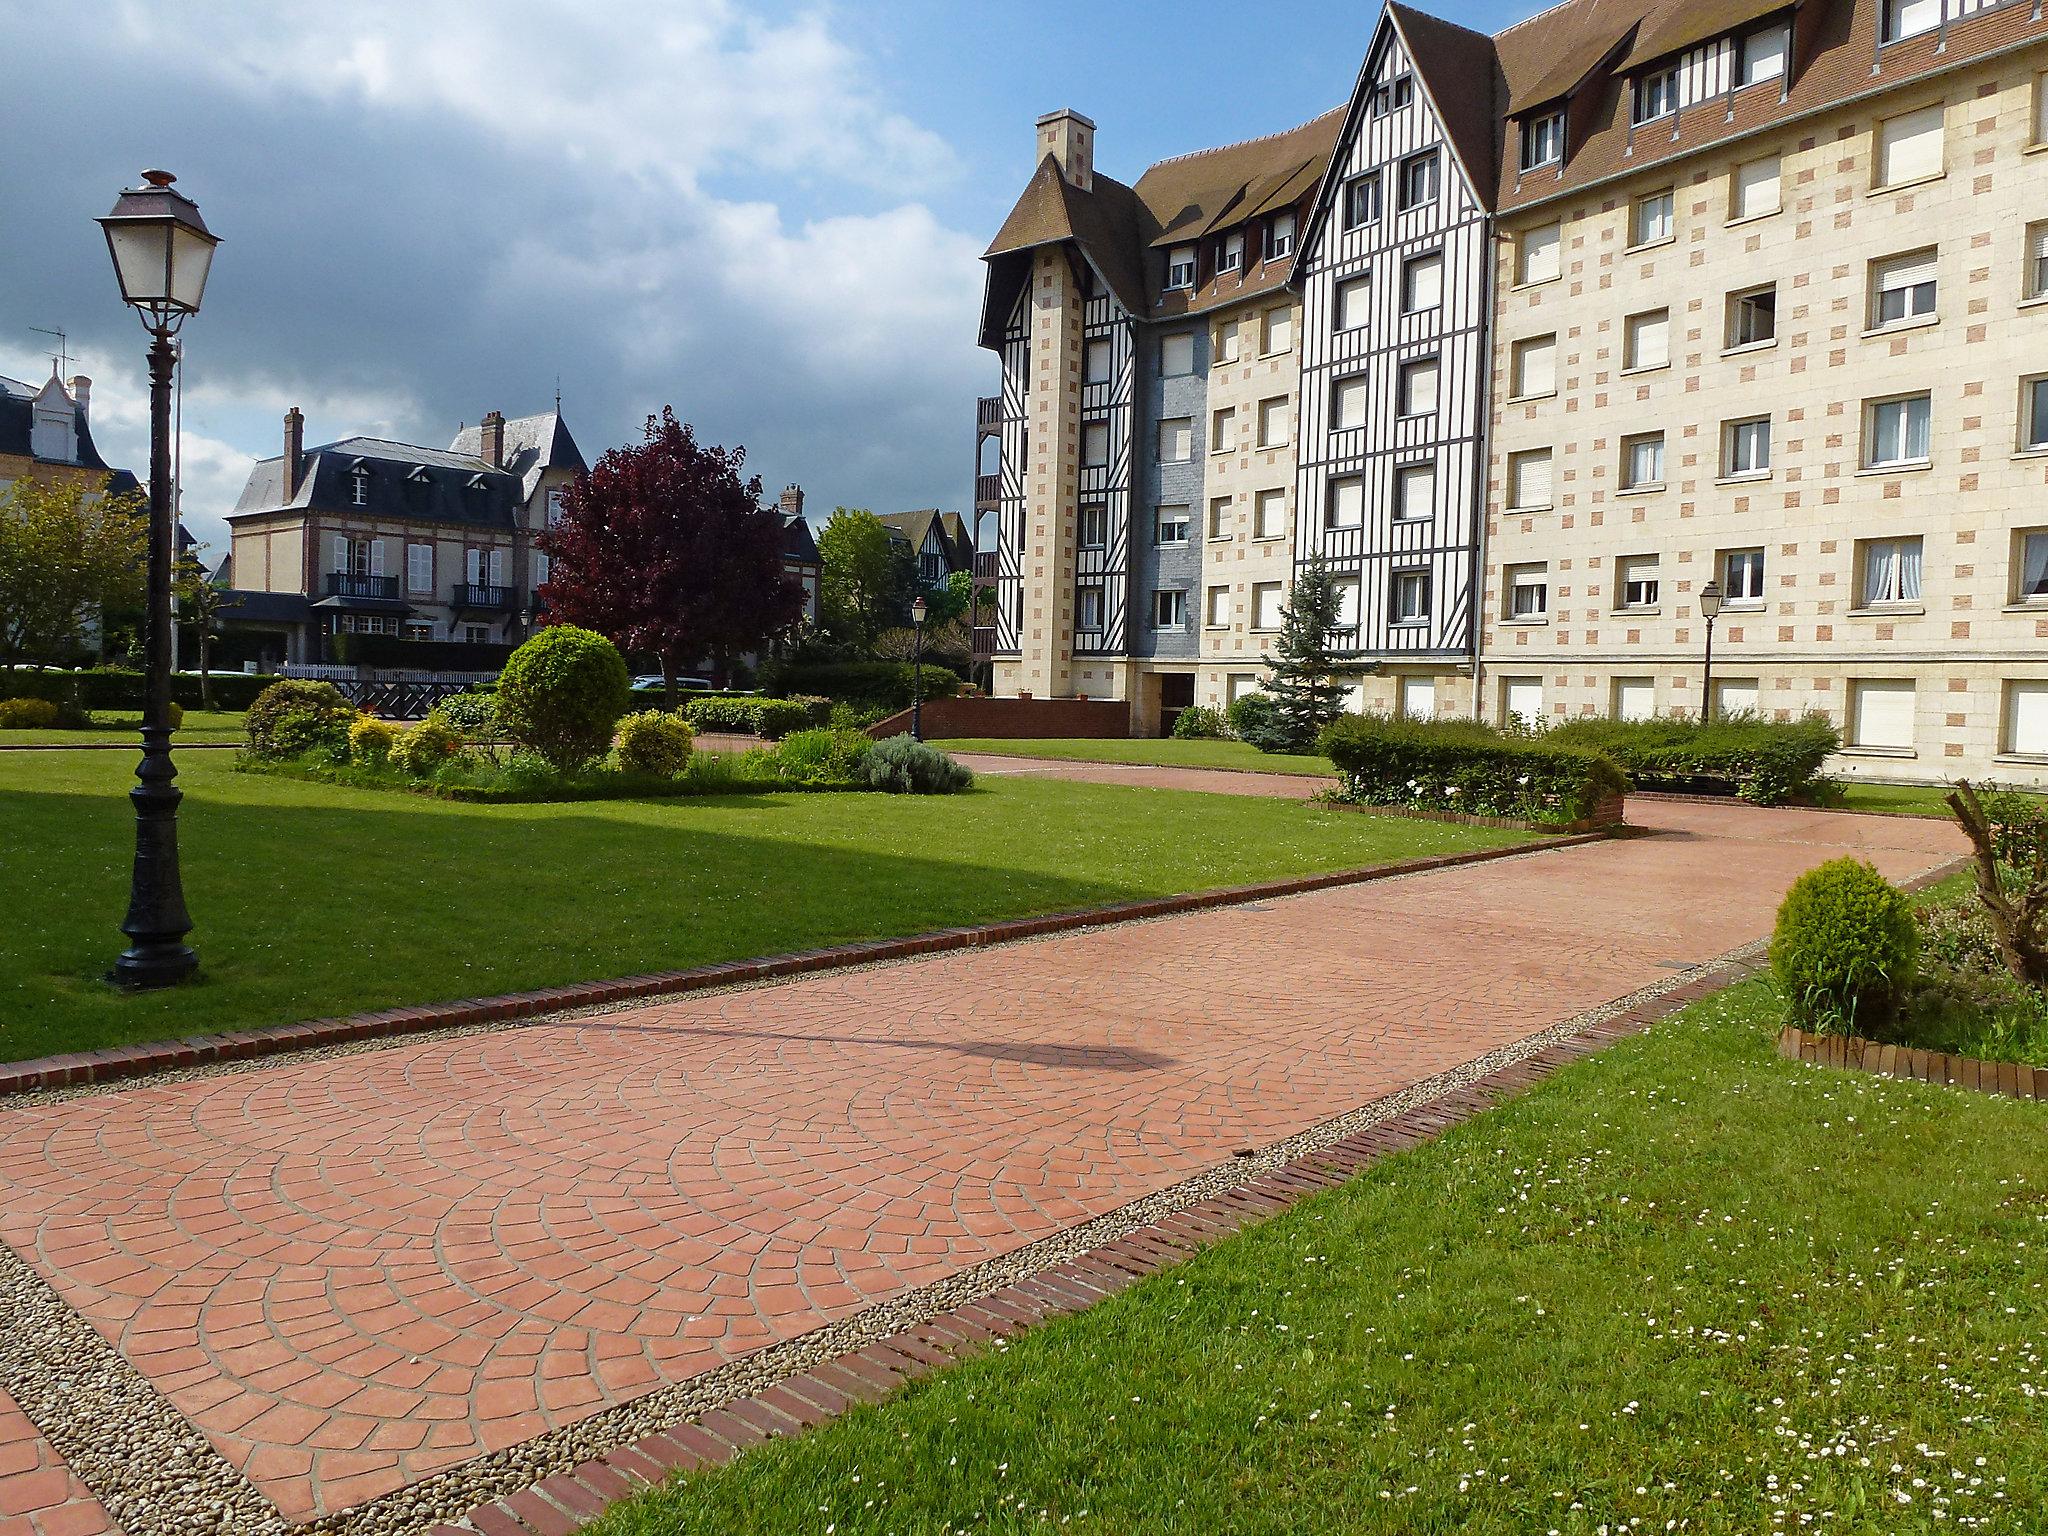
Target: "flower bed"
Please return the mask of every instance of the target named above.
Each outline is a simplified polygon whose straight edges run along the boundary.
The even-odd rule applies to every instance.
[[[1585,719],[1566,722],[1547,733],[1550,741],[1602,751],[1622,767],[1635,787],[1643,789],[1732,794],[1759,805],[1776,805],[1814,793],[1820,787],[1823,764],[1841,747],[1840,733],[1824,715],[1815,714],[1784,723],[1746,715],[1704,723],[1690,718],[1629,721]]]
[[[1336,765],[1344,781],[1338,800],[1413,812],[1489,818],[1551,830],[1609,825],[1618,820],[1627,778],[1610,757],[1590,748],[1556,743],[1546,737],[1508,734],[1472,720],[1417,721],[1376,716],[1349,716],[1324,730],[1318,749]]]

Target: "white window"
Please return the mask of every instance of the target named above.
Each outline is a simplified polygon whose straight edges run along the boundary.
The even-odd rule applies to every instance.
[[[2048,530],[2025,531],[2018,537],[2016,571],[2018,578],[2014,595],[2015,602],[2034,602],[2048,599]]]
[[[1527,622],[1539,621],[1546,617],[1548,595],[1547,564],[1527,564],[1508,567],[1506,571],[1507,615],[1510,619]]]
[[[549,556],[543,552],[535,551],[530,555],[531,585],[537,589],[549,580],[551,571],[551,561]]]
[[[1395,472],[1395,517],[1402,521],[1428,521],[1434,518],[1436,499],[1436,470],[1433,461],[1400,465]]]
[[[1399,368],[1397,391],[1399,413],[1404,416],[1416,416],[1434,413],[1437,408],[1439,366],[1435,356],[1403,363]]]
[[[1160,339],[1160,368],[1162,376],[1178,376],[1192,374],[1195,370],[1194,334],[1187,332],[1168,334]]]
[[[1942,174],[1944,163],[1944,135],[1945,107],[1938,104],[1880,122],[1876,130],[1876,185],[1882,187],[1902,185]]]
[[[1336,616],[1333,628],[1349,630],[1355,630],[1360,621],[1361,580],[1357,575],[1337,576],[1333,581]]]
[[[1262,354],[1270,356],[1289,351],[1292,347],[1292,312],[1290,308],[1283,307],[1266,311],[1263,322]]]
[[[1296,215],[1291,211],[1283,211],[1272,216],[1267,226],[1265,244],[1265,259],[1270,260],[1284,259],[1293,253],[1296,235]]]
[[[1405,259],[1402,268],[1402,314],[1413,314],[1439,307],[1442,299],[1443,259],[1440,253],[1430,253]]]
[[[1776,289],[1774,283],[1730,294],[1727,299],[1725,346],[1730,349],[1764,345],[1776,339]]]
[[[1253,629],[1263,631],[1277,630],[1281,627],[1283,603],[1283,584],[1277,581],[1257,583],[1252,586],[1253,610]]]
[[[1159,424],[1159,457],[1162,462],[1184,462],[1192,458],[1192,419],[1187,417],[1163,418]]]
[[[1670,188],[1638,197],[1632,206],[1630,218],[1630,246],[1645,246],[1671,239],[1674,233],[1675,196]]]
[[[1884,42],[1892,42],[1932,30],[1939,24],[1944,0],[1884,0]]]
[[[1196,269],[1196,248],[1190,245],[1172,247],[1169,251],[1167,273],[1165,287],[1170,291],[1193,289],[1195,283]]]
[[[2024,382],[2022,389],[2021,424],[2021,445],[2024,449],[2033,450],[2048,448],[2048,377],[2037,377]]]
[[[1264,400],[1259,404],[1258,425],[1258,447],[1265,448],[1283,446],[1289,439],[1289,399],[1283,396]]]
[[[1094,633],[1103,630],[1105,609],[1103,588],[1097,584],[1078,587],[1077,596],[1077,627],[1080,631]]]
[[[1531,726],[1541,725],[1544,718],[1544,694],[1542,682],[1537,678],[1505,678],[1502,683],[1503,717],[1511,721],[1519,721]]]
[[[1077,511],[1077,543],[1084,548],[1102,548],[1107,544],[1108,521],[1107,506],[1099,503],[1082,504]]]
[[[1922,594],[1922,540],[1917,537],[1866,541],[1861,547],[1862,567],[1859,594],[1861,605],[1867,608],[1919,602]]]
[[[1758,680],[1754,678],[1716,679],[1714,686],[1714,706],[1716,719],[1758,714],[1760,700]]]
[[[1260,691],[1258,674],[1234,674],[1226,676],[1226,703],[1233,703],[1243,696]]]
[[[1236,444],[1236,411],[1231,406],[1218,409],[1212,413],[1211,452],[1221,454],[1234,451]]]
[[[1730,604],[1761,604],[1764,598],[1765,552],[1762,548],[1725,551],[1720,565],[1724,600]]]
[[[1370,96],[1369,109],[1370,115],[1376,119],[1409,105],[1413,97],[1413,82],[1411,76],[1403,74],[1389,82],[1376,87]]]
[[[369,541],[337,534],[332,541],[333,569],[338,574],[369,575],[371,558]]]
[[[2015,680],[2006,683],[2002,750],[2010,754],[2030,756],[2048,755],[2048,682]]]
[[[1616,563],[1616,580],[1618,607],[1625,610],[1653,609],[1658,606],[1661,593],[1658,558],[1653,555],[1620,559]]]
[[[1434,718],[1436,712],[1436,688],[1434,679],[1410,677],[1402,679],[1400,689],[1400,710],[1403,718],[1423,720]]]
[[[1205,620],[1208,626],[1214,628],[1228,627],[1230,613],[1230,593],[1227,585],[1214,585],[1207,589]]]
[[[1369,276],[1360,276],[1341,283],[1336,292],[1337,328],[1342,331],[1363,329],[1368,324],[1371,289]]]
[[[1544,448],[1509,455],[1508,465],[1510,510],[1520,511],[1548,509],[1552,504],[1552,451]]]
[[[1857,680],[1849,685],[1849,742],[1856,747],[1903,751],[1912,749],[1914,743],[1915,687],[1911,680]]]
[[[350,471],[351,504],[359,506],[368,505],[368,471],[361,466]]]
[[[1162,545],[1185,544],[1189,538],[1191,520],[1189,507],[1183,504],[1157,506],[1155,513],[1155,542]]]
[[[1781,211],[1781,158],[1774,154],[1738,165],[1731,175],[1730,219],[1735,222]]]
[[[2033,91],[2033,115],[2030,148],[2048,143],[2048,74],[2036,74]]]
[[[488,569],[490,585],[500,587],[506,586],[508,577],[509,552],[503,548],[492,548],[489,553]]]
[[[1335,431],[1347,431],[1363,428],[1366,424],[1371,389],[1368,380],[1363,374],[1337,380],[1332,387],[1331,429]]]
[[[1664,483],[1665,469],[1665,442],[1663,432],[1636,435],[1622,440],[1622,490],[1638,490],[1661,488]]]
[[[1107,421],[1097,421],[1084,424],[1082,465],[1089,467],[1104,467],[1109,463],[1110,443],[1110,427]]]
[[[1744,38],[1740,44],[1739,85],[1746,86],[1782,78],[1786,71],[1790,39],[1790,28],[1788,24],[1781,23]]]
[[[1523,284],[1532,284],[1550,280],[1561,276],[1561,225],[1549,224],[1525,231],[1517,243],[1518,281]]]
[[[1395,570],[1393,577],[1392,605],[1394,620],[1397,624],[1423,624],[1429,620],[1431,609],[1431,579],[1428,570]]]
[[[1632,106],[1632,121],[1637,124],[1649,122],[1674,112],[1678,104],[1678,83],[1676,70],[1666,68],[1637,79]]]
[[[1873,262],[1870,269],[1870,325],[1875,329],[1934,315],[1936,308],[1938,287],[1937,249],[1930,248]]]
[[[560,523],[563,513],[563,491],[559,488],[551,488],[546,492],[545,513],[546,527],[553,528]]]
[[[1357,528],[1362,526],[1364,502],[1364,478],[1356,475],[1333,478],[1328,485],[1326,512],[1326,526],[1333,529]]]
[[[1624,369],[1658,369],[1669,364],[1669,311],[1661,309],[1631,316],[1626,319],[1624,333]]]
[[[1213,540],[1228,539],[1230,532],[1230,517],[1231,497],[1219,496],[1210,499],[1208,518],[1208,537]]]
[[[1254,507],[1254,536],[1261,539],[1282,537],[1288,530],[1285,489],[1268,487],[1257,492]]]
[[[484,585],[486,581],[486,552],[479,548],[468,548],[465,553],[465,582],[472,586]]]
[[[1771,421],[1766,417],[1729,422],[1723,426],[1722,475],[1725,479],[1767,475],[1771,468]]]
[[[2038,222],[2029,226],[2026,233],[2026,265],[2024,291],[2029,299],[2048,297],[2048,222]]]
[[[1435,202],[1439,191],[1439,162],[1437,152],[1433,150],[1412,156],[1402,162],[1399,168],[1399,210],[1405,212]]]
[[[490,642],[490,626],[483,624],[464,624],[463,629],[464,642],[472,644],[484,644]]]
[[[1109,382],[1112,375],[1114,350],[1112,341],[1108,338],[1095,338],[1086,342],[1084,382],[1094,384]]]
[[[1875,402],[1866,409],[1865,467],[1920,464],[1929,461],[1931,449],[1931,398],[1925,394],[1892,400]]]
[[[1524,171],[1561,161],[1564,152],[1565,114],[1560,110],[1527,120],[1523,123],[1520,163]]]
[[[1522,340],[1514,344],[1511,354],[1511,396],[1518,399],[1549,395],[1556,391],[1556,336],[1552,334]]]
[[[1655,684],[1653,679],[1636,677],[1632,678],[1616,678],[1613,683],[1612,713],[1614,718],[1624,721],[1640,721],[1652,719],[1655,715]]]
[[[1354,179],[1345,185],[1345,229],[1355,229],[1377,221],[1381,217],[1382,197],[1382,186],[1380,174],[1376,171]]]
[[[1154,628],[1161,630],[1183,630],[1186,626],[1186,592],[1180,589],[1156,589],[1154,593],[1153,612]]]
[[[407,567],[408,591],[414,593],[431,593],[434,586],[434,545],[412,543],[407,545]]]
[[[1244,237],[1242,231],[1233,231],[1223,236],[1218,248],[1217,267],[1219,275],[1238,272],[1243,268],[1244,248]]]
[[[1240,355],[1240,322],[1228,319],[1217,327],[1212,367],[1236,362]]]

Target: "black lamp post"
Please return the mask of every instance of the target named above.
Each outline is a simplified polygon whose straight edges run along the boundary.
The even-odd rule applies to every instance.
[[[1710,723],[1713,715],[1712,689],[1712,668],[1714,624],[1722,605],[1722,593],[1717,581],[1711,579],[1699,593],[1698,604],[1706,624],[1706,635],[1703,680],[1702,723]]]
[[[176,521],[171,482],[170,402],[174,353],[172,338],[187,316],[198,311],[217,239],[207,228],[195,203],[173,190],[170,172],[143,171],[144,188],[124,190],[110,216],[100,219],[125,302],[136,308],[153,339],[149,350],[151,438],[145,653],[146,688],[138,785],[129,793],[136,812],[136,847],[129,908],[122,929],[131,942],[115,963],[110,980],[138,990],[175,984],[195,972],[198,957],[183,941],[192,926],[183,897],[178,860],[176,814],[183,795],[176,787],[170,740],[171,575]]]
[[[911,610],[914,633],[914,681],[912,735],[914,740],[922,742],[921,715],[922,689],[922,657],[923,629],[928,613],[928,606],[925,596],[919,595],[913,602]]]

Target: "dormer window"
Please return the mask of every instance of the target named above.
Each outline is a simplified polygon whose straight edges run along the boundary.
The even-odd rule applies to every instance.
[[[1296,217],[1292,211],[1286,211],[1274,215],[1268,224],[1265,243],[1265,260],[1285,259],[1293,254],[1296,235]]]
[[[1933,30],[1940,24],[1943,0],[1885,0],[1883,20],[1883,42],[1890,43]]]
[[[1219,274],[1235,273],[1242,269],[1244,254],[1244,237],[1241,230],[1224,235],[1219,246],[1217,260],[1217,270]]]
[[[1636,81],[1632,109],[1632,122],[1639,125],[1673,114],[1678,106],[1678,77],[1675,68],[1666,68],[1641,77]]]
[[[1169,249],[1165,287],[1167,291],[1182,291],[1191,289],[1195,286],[1196,264],[1196,250],[1193,245],[1173,247]]]
[[[1561,162],[1564,152],[1565,118],[1563,111],[1558,110],[1525,120],[1523,124],[1521,151],[1521,168],[1524,172],[1546,165]]]
[[[368,487],[369,475],[367,470],[359,465],[350,472],[350,488],[351,504],[357,506],[366,506],[368,501]]]
[[[1785,75],[1790,38],[1790,24],[1781,23],[1743,38],[1739,46],[1738,85],[1747,86],[1781,78]]]
[[[1371,117],[1378,118],[1410,105],[1413,98],[1413,81],[1411,76],[1405,74],[1389,82],[1376,87],[1371,96],[1369,110]]]

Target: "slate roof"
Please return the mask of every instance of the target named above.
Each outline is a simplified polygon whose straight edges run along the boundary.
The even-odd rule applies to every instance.
[[[520,478],[524,497],[529,500],[537,488],[542,471],[551,468],[564,468],[578,474],[586,471],[588,466],[557,410],[506,421],[503,451],[504,467]],[[463,427],[450,446],[451,455],[475,458],[482,455],[482,427]]]
[[[879,520],[901,536],[914,554],[921,551],[935,523],[946,548],[949,567],[971,571],[973,555],[972,536],[960,514],[931,509],[882,515]]]
[[[800,515],[786,519],[783,551],[785,560],[794,563],[815,566],[822,565],[821,556],[808,520]]]
[[[34,457],[31,450],[35,402],[43,387],[0,376],[0,456]],[[76,450],[74,462],[77,466],[106,472],[110,477],[107,489],[111,495],[137,490],[140,483],[132,471],[111,468],[102,458],[92,438],[88,413],[74,412]]]

